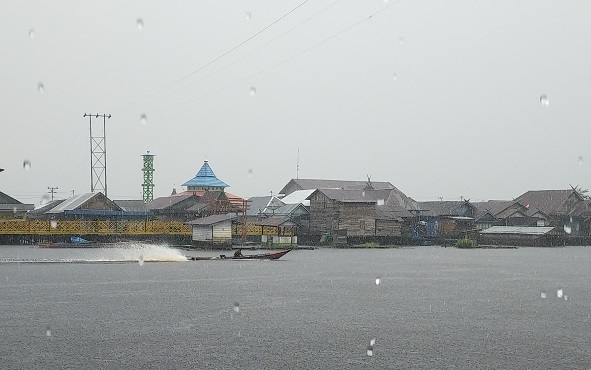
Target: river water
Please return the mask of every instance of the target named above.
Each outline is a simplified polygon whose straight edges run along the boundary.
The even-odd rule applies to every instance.
[[[292,251],[278,261],[184,261],[184,255],[215,255],[221,252],[184,251],[153,245],[130,245],[116,249],[42,249],[23,246],[0,246],[0,334],[0,369],[100,368],[127,369],[345,369],[590,369],[591,361],[591,247],[537,248],[464,250],[438,247],[346,250],[325,249]]]

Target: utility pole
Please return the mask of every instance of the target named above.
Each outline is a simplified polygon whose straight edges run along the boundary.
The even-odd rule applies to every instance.
[[[99,191],[103,191],[104,195],[107,196],[107,177],[106,142],[106,119],[111,118],[111,114],[87,114],[85,113],[83,117],[89,117],[91,166],[91,192]],[[98,121],[99,117],[103,118],[102,132],[99,125],[99,131],[93,134],[93,118]]]
[[[49,187],[48,185],[48,189],[49,191],[47,192],[51,194],[51,201],[54,201],[54,194],[58,188],[59,187]]]

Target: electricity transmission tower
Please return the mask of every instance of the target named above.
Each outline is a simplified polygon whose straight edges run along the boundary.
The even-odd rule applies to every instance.
[[[111,114],[105,115],[107,114],[87,114],[85,113],[83,117],[89,117],[91,160],[91,192],[102,191],[105,196],[107,196],[107,173],[106,140],[106,119],[111,118]],[[93,133],[93,118],[98,121],[99,117],[103,117],[102,131],[100,125]]]

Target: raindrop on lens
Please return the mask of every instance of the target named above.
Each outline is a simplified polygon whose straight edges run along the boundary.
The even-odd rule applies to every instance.
[[[247,12],[245,16],[246,20],[250,20],[251,18],[251,13],[249,12]]]
[[[583,164],[583,158],[584,157],[580,156],[578,158],[578,164],[581,165]]]
[[[144,264],[144,258],[143,254],[140,254],[138,260],[138,262],[139,266],[143,266]]]
[[[257,91],[256,92],[256,88],[254,87],[250,87],[249,93],[251,96],[255,96]]]
[[[41,82],[39,82],[38,85],[38,89],[39,93],[43,94],[44,92],[44,84]]]
[[[547,298],[547,296],[546,292],[541,292],[540,297],[541,295],[542,300],[543,299]]]
[[[540,99],[540,103],[544,106],[549,106],[549,101],[548,97],[544,94],[545,95],[541,95],[539,99]]]
[[[372,347],[371,345],[367,347],[367,352],[366,350],[367,356],[372,357],[373,355],[373,345]]]
[[[35,37],[35,31],[32,27],[30,30],[29,28],[29,36],[31,39]]]
[[[58,221],[53,219],[50,222],[50,224],[51,228],[55,229],[56,227],[57,229]]]
[[[240,311],[240,307],[238,302],[234,302],[233,309],[234,312],[238,313]]]
[[[51,329],[49,325],[46,328],[46,337],[51,337],[52,333],[51,335]]]
[[[136,23],[138,30],[142,30],[144,26],[144,22],[142,18],[138,18],[136,22]]]
[[[393,80],[396,81],[397,81],[397,75],[398,74],[394,73],[392,75]]]
[[[27,171],[31,169],[31,162],[28,160],[24,160],[23,163],[23,168],[26,172]]]
[[[253,177],[253,171],[254,170],[250,169],[248,171],[248,177],[251,178]]]
[[[556,294],[557,296],[557,298],[562,298],[563,296],[563,291],[562,289],[558,289]]]
[[[144,125],[147,123],[147,118],[146,114],[142,114],[140,117],[140,122],[143,126]]]
[[[405,43],[405,39],[404,37],[400,37],[399,40],[399,42],[401,45]]]

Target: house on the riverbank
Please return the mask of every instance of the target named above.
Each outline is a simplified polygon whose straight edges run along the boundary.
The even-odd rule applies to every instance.
[[[403,211],[408,211],[408,207],[416,208],[416,203],[397,189],[383,189],[379,190],[370,188],[366,185],[364,189],[317,189],[307,198],[310,202],[310,235],[320,242],[331,239],[338,244],[352,244],[383,239],[396,239],[400,241],[411,237],[404,231],[410,229],[404,227],[405,217],[412,219],[412,214]]]

